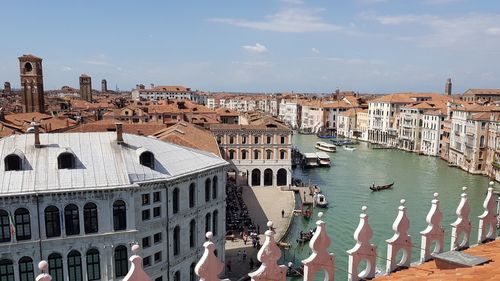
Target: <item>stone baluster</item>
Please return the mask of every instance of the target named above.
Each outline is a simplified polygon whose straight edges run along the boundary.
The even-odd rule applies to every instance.
[[[262,246],[257,255],[257,259],[262,263],[260,267],[255,271],[248,274],[251,278],[252,281],[285,281],[286,279],[287,266],[283,265],[278,265],[277,262],[281,256],[281,250],[276,244],[274,237],[274,232],[272,229],[273,224],[271,220],[267,224],[269,229],[265,233],[266,237],[264,242]]]
[[[129,259],[130,263],[131,261],[131,266],[127,274],[124,278],[123,281],[152,281],[151,277],[143,270],[143,266],[142,259],[138,254],[140,250],[140,246],[136,244],[134,245],[133,245],[131,251],[132,249],[133,254]]]
[[[452,228],[451,235],[451,244],[450,242],[451,251],[457,251],[465,249],[469,247],[469,244],[471,232],[471,222],[469,216],[470,212],[470,208],[466,191],[468,187],[462,187],[463,191],[460,202],[456,210],[457,217],[456,221],[451,224]],[[463,233],[463,239],[459,239]]]
[[[493,188],[494,182],[490,182],[487,194],[483,204],[484,212],[479,217],[478,243],[484,243],[496,239],[496,233],[497,215],[495,211],[496,205],[496,199],[493,193]]]
[[[302,260],[304,267],[304,281],[310,281],[314,280],[315,274],[320,270],[324,270],[325,274],[325,281],[334,281],[335,263],[335,255],[328,252],[328,248],[331,242],[326,230],[325,222],[321,220],[323,213],[319,211],[318,215],[319,219],[316,223],[317,227],[315,232],[309,244],[312,251],[312,254],[306,259]]]
[[[443,217],[439,207],[438,193],[434,193],[434,199],[431,201],[432,205],[430,210],[426,217],[426,221],[428,225],[425,230],[421,231],[421,254],[420,261],[423,262],[430,260],[432,258],[432,254],[437,254],[443,252],[444,238],[444,230],[441,225],[442,217]],[[432,242],[436,242],[435,248],[431,250]]]
[[[211,240],[213,237],[213,232],[207,232],[205,237],[209,240],[202,245],[205,249],[203,254],[201,258],[198,262],[195,267],[195,272],[198,277],[200,281],[221,281],[218,276],[222,272],[224,268],[224,264],[215,256],[215,250],[216,248],[214,244]],[[228,281],[230,279],[223,279]]]
[[[356,241],[356,245],[351,249],[347,251],[349,257],[348,266],[348,281],[354,281],[371,278],[375,277],[376,263],[376,245],[369,243],[373,235],[373,232],[368,222],[368,216],[366,213],[367,207],[363,205],[358,226],[354,233],[354,238]],[[358,273],[358,266],[362,261],[366,261],[366,268],[362,271]]]
[[[42,273],[38,275],[35,279],[35,281],[51,281],[52,279],[52,277],[47,273],[48,271],[48,265],[47,261],[43,260],[39,262],[38,267],[39,269]]]
[[[407,215],[407,209],[405,205],[405,199],[401,199],[400,202],[401,204],[398,208],[398,214],[393,224],[392,228],[395,233],[390,239],[386,240],[388,244],[387,253],[387,259],[386,268],[388,274],[394,271],[399,268],[407,268],[410,266],[412,253],[412,241],[411,237],[408,233],[410,225],[410,222]],[[397,256],[399,251],[402,251],[402,256],[401,260],[397,261]]]

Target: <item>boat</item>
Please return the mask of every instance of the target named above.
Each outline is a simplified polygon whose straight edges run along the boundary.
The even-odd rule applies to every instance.
[[[302,212],[303,217],[307,219],[310,219],[312,215],[312,208],[310,205],[306,210]]]
[[[336,146],[334,144],[330,144],[325,142],[316,142],[315,148],[323,151],[330,152],[336,152]]]
[[[349,151],[353,151],[357,149],[356,148],[351,146],[344,146],[344,149]]]
[[[303,166],[307,168],[312,168],[317,167],[319,166],[318,162],[318,158],[316,154],[317,153],[304,153],[303,156],[304,156],[303,161]]]
[[[331,162],[330,161],[330,157],[327,153],[323,152],[318,152],[316,153],[318,164],[319,162],[319,166],[324,167],[330,167]]]
[[[369,187],[372,191],[379,191],[387,189],[392,188],[393,184],[394,186],[394,181],[393,183],[385,185],[380,186],[380,185],[375,186],[375,184],[373,184],[373,185]]]
[[[299,238],[297,240],[298,243],[303,243],[307,242],[311,240],[316,230],[316,228],[303,232],[305,231],[300,231],[299,236]]]
[[[334,135],[322,135],[318,133],[319,134],[316,134],[317,137],[321,139],[334,139],[337,137]]]
[[[316,193],[314,197],[315,197],[315,204],[316,206],[324,208],[328,206],[328,201],[327,203],[326,197],[325,195],[320,193]]]

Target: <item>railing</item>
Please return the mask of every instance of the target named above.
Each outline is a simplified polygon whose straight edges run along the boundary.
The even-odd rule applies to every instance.
[[[348,266],[348,280],[353,281],[369,279],[375,277],[375,273],[377,254],[377,247],[371,241],[373,233],[368,221],[367,207],[363,205],[358,226],[353,234],[357,244],[347,252],[349,257]],[[335,267],[335,254],[327,252],[331,242],[326,230],[325,222],[321,220],[323,213],[318,213],[317,228],[309,244],[312,251],[311,256],[301,261],[304,269],[303,281],[312,281],[319,271],[325,271],[325,281],[334,281]],[[399,268],[410,266],[412,249],[415,247],[409,234],[410,223],[407,216],[407,210],[404,199],[402,199],[393,225],[394,235],[387,241],[387,264],[386,273],[390,273]],[[281,256],[281,252],[274,238],[273,222],[269,221],[267,225],[269,229],[265,233],[265,240],[257,255],[257,259],[262,263],[257,270],[248,274],[252,281],[285,281],[288,267],[277,263]],[[427,226],[425,230],[421,231],[420,262],[431,260],[433,254],[444,252],[445,231],[441,224],[443,216],[440,210],[439,194],[434,192],[434,197],[431,202],[431,207],[426,217]],[[457,219],[452,225],[451,238],[451,250],[461,250],[469,247],[471,232],[470,209],[465,186],[456,211]],[[200,281],[223,281],[218,277],[224,269],[224,263],[218,259],[214,252],[216,248],[212,241],[213,234],[209,231],[206,235],[207,241],[203,244],[204,253],[195,267],[195,272]],[[483,206],[483,213],[479,216],[478,237],[478,243],[484,243],[495,239],[497,230],[496,199],[493,192],[494,183],[490,182]],[[132,248],[133,255],[129,259],[132,264],[128,273],[122,281],[151,281],[151,278],[143,271],[142,259],[138,254],[140,248],[135,244]],[[38,266],[42,273],[36,277],[36,281],[50,281],[51,277],[47,273],[48,265],[46,261],[41,261]],[[364,260],[366,267],[360,273],[358,267]],[[397,257],[397,253],[404,252],[402,259]]]

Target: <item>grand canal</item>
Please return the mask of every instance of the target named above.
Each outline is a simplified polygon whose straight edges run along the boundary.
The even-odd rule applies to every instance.
[[[413,253],[412,261],[419,260],[420,232],[426,228],[425,218],[430,208],[434,191],[439,193],[440,205],[443,216],[443,225],[446,231],[445,250],[449,249],[451,229],[450,225],[456,218],[455,211],[459,201],[463,186],[467,186],[471,209],[471,219],[474,227],[471,240],[474,244],[477,239],[477,217],[482,211],[482,204],[489,181],[486,177],[469,174],[457,168],[449,167],[442,159],[394,150],[375,150],[368,148],[367,143],[360,143],[355,151],[347,151],[340,147],[336,153],[330,154],[333,165],[329,168],[305,170],[298,168],[294,170],[294,177],[317,184],[326,196],[330,204],[329,209],[316,209],[314,218],[310,222],[299,217],[295,220],[287,240],[292,243],[293,248],[282,258],[286,261],[293,260],[297,264],[310,254],[309,246],[299,247],[295,241],[300,230],[313,228],[317,219],[316,213],[321,210],[325,213],[324,217],[332,243],[329,250],[336,254],[336,280],[347,280],[347,256],[346,251],[356,245],[352,235],[358,224],[362,206],[366,204],[370,224],[374,232],[372,243],[377,245],[377,270],[385,270],[386,244],[385,240],[393,235],[392,224],[397,214],[400,199],[405,198],[410,222],[410,232],[415,247]],[[294,134],[293,145],[299,147],[302,152],[315,152],[314,143],[319,140],[316,136]],[[371,192],[368,187],[374,183],[382,185],[395,182],[394,188],[380,192]],[[316,280],[323,280],[321,276],[317,276]]]

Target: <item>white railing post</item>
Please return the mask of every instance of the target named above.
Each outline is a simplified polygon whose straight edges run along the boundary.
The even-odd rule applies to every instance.
[[[490,182],[487,194],[483,204],[484,212],[479,217],[478,243],[484,243],[495,239],[496,235],[497,215],[495,211],[496,203],[496,199],[493,193],[493,188],[494,182]]]
[[[430,260],[432,258],[432,254],[437,254],[443,252],[444,242],[444,230],[441,225],[442,217],[443,217],[439,207],[438,193],[434,193],[434,199],[431,201],[432,205],[430,210],[426,217],[426,221],[428,225],[425,230],[421,231],[421,254],[420,261],[423,262]],[[431,250],[432,242],[436,242],[435,248]]]
[[[200,278],[199,281],[223,281],[217,276],[222,272],[224,268],[224,264],[216,257],[214,252],[216,248],[214,244],[211,240],[213,237],[213,232],[207,232],[205,237],[209,240],[202,245],[205,249],[202,256],[198,262],[195,267],[195,274]],[[228,281],[230,279],[223,279]]]
[[[462,187],[463,191],[460,202],[456,210],[457,217],[456,221],[451,224],[452,228],[451,235],[451,244],[450,242],[451,251],[457,251],[465,249],[469,247],[469,244],[471,232],[471,222],[469,216],[470,212],[470,208],[466,191],[468,187]],[[463,234],[463,239],[460,239],[462,234]]]
[[[376,263],[376,246],[369,243],[373,235],[373,232],[368,222],[368,216],[366,213],[367,207],[363,205],[358,226],[354,233],[354,238],[356,241],[356,245],[351,249],[347,251],[349,256],[348,267],[348,281],[354,281],[371,278],[375,277]],[[366,268],[358,273],[358,266],[362,261],[366,261]]]
[[[304,281],[310,281],[314,280],[315,274],[320,270],[324,270],[325,274],[325,281],[334,281],[335,265],[335,255],[328,252],[328,247],[330,246],[331,240],[328,235],[325,226],[325,222],[321,220],[323,213],[319,211],[318,215],[319,219],[316,223],[317,227],[315,232],[309,244],[312,251],[312,254],[306,259],[302,260],[302,264],[304,265]]]
[[[38,275],[35,279],[35,281],[51,281],[52,279],[52,278],[48,272],[48,265],[47,261],[43,260],[39,262],[38,267],[39,269],[42,273]]]
[[[251,278],[252,281],[285,281],[286,279],[287,266],[283,265],[278,265],[277,262],[281,256],[281,250],[276,244],[274,237],[274,232],[272,229],[273,224],[271,220],[266,225],[270,228],[265,233],[266,237],[264,242],[262,246],[257,255],[257,259],[262,263],[260,267],[255,271],[248,274]]]
[[[129,259],[130,263],[131,261],[131,266],[127,274],[124,278],[123,281],[152,281],[151,277],[143,270],[143,266],[142,259],[138,254],[140,250],[140,246],[136,244],[132,246],[132,250],[133,254]]]
[[[401,199],[400,202],[401,204],[398,208],[398,214],[393,224],[392,228],[395,233],[390,239],[386,240],[388,244],[387,253],[387,258],[386,269],[387,273],[391,273],[399,267],[404,267],[406,268],[410,266],[412,253],[412,241],[411,237],[408,233],[410,225],[410,222],[407,216],[407,209],[405,205],[405,199]],[[397,256],[399,251],[403,251],[401,260],[397,261]]]

